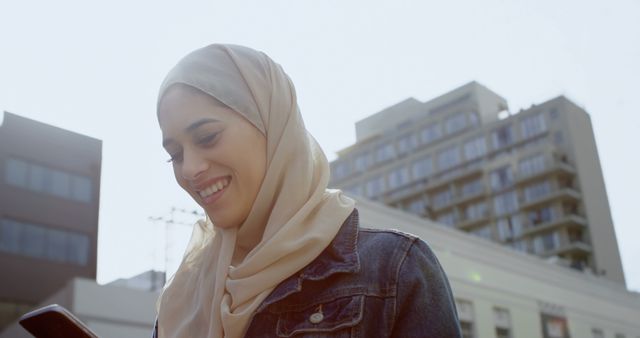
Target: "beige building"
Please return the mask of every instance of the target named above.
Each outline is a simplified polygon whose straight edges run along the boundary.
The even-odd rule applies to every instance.
[[[339,153],[338,159],[331,163],[332,175],[331,186],[341,188],[354,195],[359,195],[511,247],[515,250],[534,254],[559,264],[590,272],[624,284],[624,276],[590,118],[586,112],[563,96],[558,97],[513,114],[508,112],[506,100],[476,82],[472,82],[425,103],[408,99],[356,123],[357,142]]]

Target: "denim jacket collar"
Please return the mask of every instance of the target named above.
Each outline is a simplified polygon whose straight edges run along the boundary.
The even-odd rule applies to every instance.
[[[336,273],[355,273],[359,271],[360,267],[360,262],[357,250],[357,241],[359,218],[357,209],[354,210],[344,222],[336,236],[326,249],[313,261],[304,268],[297,274],[291,276],[278,285],[273,291],[262,303],[255,313],[260,312],[270,305],[302,289],[302,284],[304,280],[320,280],[325,279]]]

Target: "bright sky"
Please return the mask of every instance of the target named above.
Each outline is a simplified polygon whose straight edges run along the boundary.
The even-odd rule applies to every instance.
[[[168,215],[172,206],[192,210],[197,206],[176,185],[162,148],[155,116],[156,90],[167,71],[187,52],[213,42],[244,44],[264,51],[283,66],[296,84],[300,105],[308,128],[333,160],[337,151],[355,142],[354,122],[410,96],[425,101],[475,79],[507,99],[513,112],[564,93],[591,114],[629,289],[640,291],[640,231],[635,193],[640,191],[640,161],[632,148],[640,144],[640,118],[637,106],[640,72],[640,2],[632,0],[600,1],[569,0],[565,1],[439,1],[432,5],[425,1],[235,1],[221,2],[192,0],[174,1],[58,1],[7,1],[0,4],[0,109],[102,139],[103,145],[98,281],[105,282],[163,266],[162,251],[168,245],[170,271],[178,260],[188,231],[185,226],[171,225],[168,232],[172,240],[165,246],[163,227],[147,218]]]

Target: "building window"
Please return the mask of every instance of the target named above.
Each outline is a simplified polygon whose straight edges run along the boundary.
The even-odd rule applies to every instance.
[[[444,225],[450,226],[454,226],[456,222],[456,217],[454,213],[452,212],[448,212],[450,213],[443,214],[439,216],[436,220],[439,223],[446,224]]]
[[[515,215],[506,218],[502,218],[497,221],[497,227],[499,239],[503,241],[508,240],[519,237],[522,233],[523,229],[521,218],[519,215]]]
[[[474,139],[465,142],[464,147],[465,160],[472,160],[484,156],[486,153],[486,142],[484,136],[481,136]]]
[[[537,115],[528,116],[521,120],[521,125],[522,135],[524,139],[528,138],[544,133],[547,129],[545,120],[543,114],[535,114]]]
[[[384,192],[385,187],[384,176],[379,176],[381,177],[377,177],[370,180],[366,183],[366,193],[368,198],[374,198],[380,195]]]
[[[62,171],[30,163],[12,158],[6,160],[5,169],[5,180],[7,184],[37,192],[86,203],[91,202],[92,192],[92,184],[90,179],[84,176],[72,174]]]
[[[21,222],[5,218],[0,219],[0,251],[41,259],[64,263],[69,263],[82,266],[87,265],[89,254],[89,237],[86,235],[70,231],[52,228],[40,225]]]
[[[494,196],[494,210],[496,215],[500,216],[515,212],[519,208],[518,203],[517,194],[515,191],[512,191],[501,194]]]
[[[465,216],[467,220],[474,220],[483,218],[488,216],[488,211],[486,202],[482,201],[474,204],[469,205],[465,210]]]
[[[431,156],[427,156],[419,160],[418,160],[412,164],[412,174],[414,179],[423,178],[428,176],[432,174],[433,170],[433,164]]]
[[[440,208],[449,205],[453,202],[453,195],[451,190],[447,189],[439,192],[434,195],[432,200],[434,209],[435,208]]]
[[[448,117],[445,121],[445,132],[446,134],[450,134],[463,130],[466,126],[466,114],[464,113],[458,113]]]
[[[390,160],[394,158],[395,156],[395,152],[394,145],[391,143],[387,144],[385,144],[380,146],[376,151],[376,162],[382,162]]]
[[[547,206],[534,210],[530,211],[528,214],[528,218],[531,225],[535,226],[553,221],[555,217],[554,216],[554,210],[551,206]]]
[[[471,112],[469,115],[469,121],[471,126],[475,126],[479,125],[479,120],[478,113],[474,112]]]
[[[409,183],[410,181],[409,170],[405,167],[401,167],[395,169],[389,173],[388,177],[389,187],[390,189],[394,189],[400,187]]]
[[[359,172],[363,172],[368,169],[371,164],[372,164],[371,155],[368,153],[363,153],[356,156],[354,161],[355,169],[355,170]]]
[[[475,236],[489,240],[492,240],[492,230],[490,225],[484,225],[471,230],[471,234],[475,235]]]
[[[459,321],[462,335],[463,338],[475,338],[474,315],[473,306],[471,302],[466,300],[456,299],[455,301],[458,314]]]
[[[494,321],[496,332],[496,338],[512,338],[511,329],[511,323],[510,314],[508,310],[504,308],[495,307],[493,310],[494,314]]]
[[[594,328],[592,330],[592,338],[603,338],[605,337],[604,333],[602,329]]]
[[[545,234],[537,236],[533,239],[533,247],[534,253],[539,254],[549,251],[554,250],[559,247],[560,242],[559,238],[559,234],[556,232],[550,232]]]
[[[481,178],[466,183],[462,185],[462,197],[467,197],[474,196],[478,194],[483,192],[484,188],[483,180]]]
[[[520,160],[519,165],[519,174],[524,177],[527,177],[541,172],[545,170],[545,159],[543,154],[536,154],[538,155],[531,156]]]
[[[528,241],[523,239],[524,240],[517,240],[512,243],[511,247],[517,251],[524,252],[528,252],[529,250],[529,246]]]
[[[72,198],[79,201],[87,202],[91,202],[91,182],[89,178],[81,176],[74,176],[72,179],[72,189],[71,187],[72,194]]]
[[[460,155],[459,147],[456,145],[445,149],[438,153],[438,169],[442,171],[453,167],[457,165],[461,162]]]
[[[335,179],[339,180],[344,178],[350,175],[350,166],[348,161],[346,160],[340,160],[342,161],[338,161],[334,162],[334,171],[333,171]]]
[[[399,139],[398,139],[397,143],[398,147],[398,153],[402,155],[409,153],[415,149],[416,149],[418,144],[416,135],[414,134],[407,134],[409,135],[405,135]]]
[[[428,144],[433,142],[441,138],[442,137],[442,133],[439,124],[433,124],[426,127],[421,131],[420,135],[422,144]]]
[[[563,134],[561,131],[558,131],[554,133],[554,140],[555,144],[559,145],[563,144],[564,141]]]
[[[538,200],[550,194],[552,189],[550,181],[544,181],[542,182],[536,183],[526,187],[524,191],[525,202],[530,202]]]
[[[412,213],[422,216],[425,212],[426,202],[424,199],[420,198],[411,202],[410,203],[408,207],[409,211]]]
[[[514,139],[512,130],[511,125],[507,125],[495,130],[492,134],[492,141],[494,149],[500,149],[508,146],[514,143],[515,139]]]
[[[542,325],[543,331],[543,338],[570,338],[568,331],[568,327],[566,318],[558,316],[545,314],[541,314]]]
[[[5,172],[5,183],[16,186],[23,187],[27,186],[27,182],[28,164],[22,161],[11,158],[6,159]]]
[[[364,196],[364,189],[362,185],[358,184],[344,189],[344,191],[352,195],[359,196]]]
[[[491,187],[493,191],[499,191],[509,187],[513,184],[514,180],[513,174],[510,166],[505,166],[494,170],[490,173],[490,177]]]

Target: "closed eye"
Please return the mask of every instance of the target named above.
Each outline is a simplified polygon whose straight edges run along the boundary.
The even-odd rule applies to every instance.
[[[198,140],[197,143],[200,145],[207,145],[214,141],[219,133],[220,132],[216,132],[209,135]]]

